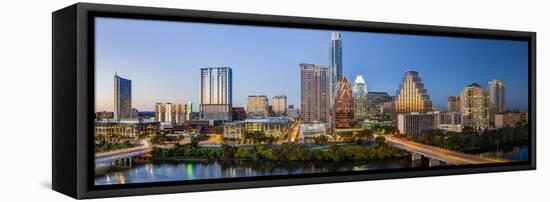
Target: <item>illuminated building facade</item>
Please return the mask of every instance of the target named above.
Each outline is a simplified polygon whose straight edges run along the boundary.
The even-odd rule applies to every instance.
[[[284,117],[267,117],[265,118],[261,118],[247,119],[243,121],[236,121],[229,123],[224,124],[223,129],[223,136],[231,138],[242,138],[246,133],[261,132],[268,136],[279,137],[283,137],[287,135],[290,127],[290,122],[288,118]]]
[[[117,122],[105,121],[95,121],[95,134],[96,139],[108,138],[115,135],[119,135],[126,138],[136,138],[141,135],[148,134],[153,134],[157,133],[160,129],[160,122],[151,122],[136,120],[122,120]]]
[[[335,100],[334,127],[338,129],[344,129],[353,127],[354,119],[354,107],[353,98],[351,92],[350,85],[345,75],[338,83],[339,88],[338,89]]]
[[[397,96],[395,102],[395,109],[397,113],[420,112],[426,112],[432,110],[432,105],[426,90],[417,71],[406,71],[404,76],[397,92]]]
[[[330,89],[329,80],[329,68],[327,67],[318,66],[311,64],[300,64],[301,72],[301,110],[300,114],[304,123],[329,123],[330,117],[330,106],[329,87]]]
[[[367,86],[362,76],[358,75],[355,80],[353,84],[352,90],[352,94],[354,106],[354,118],[360,120],[365,119],[367,115],[368,111],[368,95]]]
[[[485,129],[489,127],[489,115],[490,117],[489,108],[488,94],[478,83],[472,83],[463,89],[460,96],[461,102],[461,111],[464,116],[464,126],[469,127],[475,130],[480,130]]]

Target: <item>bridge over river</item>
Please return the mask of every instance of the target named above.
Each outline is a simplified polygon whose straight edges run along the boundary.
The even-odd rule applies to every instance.
[[[430,159],[430,166],[436,166],[443,162],[453,165],[476,164],[503,163],[509,161],[509,160],[493,158],[480,157],[480,156],[462,153],[461,152],[453,151],[437,147],[423,144],[403,139],[388,135],[389,136],[384,136],[389,144],[393,146],[407,151],[411,153],[413,160],[419,160],[423,156]]]

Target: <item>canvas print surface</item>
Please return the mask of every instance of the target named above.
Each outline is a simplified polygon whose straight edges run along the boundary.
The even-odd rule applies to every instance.
[[[428,169],[449,166],[480,164],[500,164],[529,160],[528,81],[528,41],[523,41],[362,32],[181,22],[95,17],[95,121],[94,143],[95,155],[95,186],[107,185],[290,175],[313,173],[359,172],[413,168]]]

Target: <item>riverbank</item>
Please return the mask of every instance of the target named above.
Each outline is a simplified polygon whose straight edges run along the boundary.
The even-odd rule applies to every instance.
[[[342,161],[355,161],[376,160],[403,156],[404,152],[396,149],[386,144],[383,139],[379,139],[366,144],[355,144],[339,145],[335,143],[331,143],[324,145],[314,145],[304,144],[286,143],[279,145],[270,145],[258,144],[251,146],[231,146],[223,143],[219,148],[203,147],[198,147],[192,144],[184,145],[176,145],[171,148],[154,148],[151,153],[153,160],[173,161],[184,160],[207,160],[226,161],[230,160],[277,161],[333,161],[337,162]]]

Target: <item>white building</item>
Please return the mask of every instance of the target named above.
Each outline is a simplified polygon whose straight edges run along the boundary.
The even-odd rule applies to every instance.
[[[326,135],[327,129],[326,124],[322,123],[311,123],[309,124],[300,124],[300,139],[302,139],[308,137],[313,137],[317,136]]]

